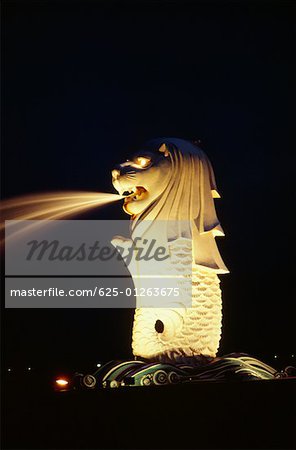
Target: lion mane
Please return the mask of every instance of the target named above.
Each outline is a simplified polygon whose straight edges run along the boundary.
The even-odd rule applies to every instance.
[[[145,223],[151,227],[158,220],[166,223],[166,234],[165,239],[167,243],[181,237],[191,239],[193,244],[193,261],[197,265],[220,274],[229,272],[222,259],[215,241],[215,236],[225,236],[216,214],[214,202],[214,198],[220,198],[216,185],[214,174],[211,163],[203,151],[196,145],[188,141],[176,138],[158,138],[147,142],[142,148],[151,152],[163,152],[165,157],[169,158],[171,168],[167,184],[161,195],[140,214],[132,219],[132,235],[136,235],[136,230]]]

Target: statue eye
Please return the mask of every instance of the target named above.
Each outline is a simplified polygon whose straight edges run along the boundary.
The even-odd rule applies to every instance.
[[[147,167],[150,163],[151,162],[151,158],[147,157],[145,157],[139,156],[141,157],[136,157],[134,161],[136,164],[143,168]]]

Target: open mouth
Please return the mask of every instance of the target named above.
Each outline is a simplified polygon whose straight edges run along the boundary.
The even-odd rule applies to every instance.
[[[144,199],[146,194],[147,194],[147,190],[144,187],[140,186],[135,186],[137,187],[133,187],[128,190],[123,191],[121,194],[122,195],[125,197],[125,202],[136,201],[138,201]]]

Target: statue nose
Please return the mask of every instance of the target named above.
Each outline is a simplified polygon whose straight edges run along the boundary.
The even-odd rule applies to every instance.
[[[113,179],[117,180],[116,179],[120,176],[120,171],[116,169],[115,169],[113,170],[112,171],[112,175]]]

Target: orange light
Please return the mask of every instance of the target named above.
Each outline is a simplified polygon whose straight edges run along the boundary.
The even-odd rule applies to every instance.
[[[56,380],[56,384],[58,384],[60,386],[64,386],[68,385],[68,381],[64,379],[58,379]]]

